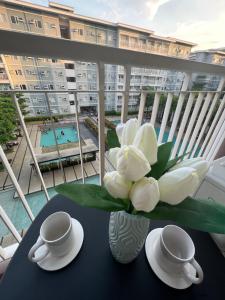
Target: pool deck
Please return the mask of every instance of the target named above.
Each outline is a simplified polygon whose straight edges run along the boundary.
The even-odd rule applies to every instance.
[[[12,160],[11,165],[15,175],[21,187],[24,194],[28,194],[42,190],[41,182],[36,172],[30,167],[31,155],[24,136],[17,139],[19,144],[13,148],[13,151],[7,154],[7,158]],[[42,173],[45,183],[47,188],[53,187],[64,182],[64,175],[67,182],[78,180],[82,178],[81,165],[74,165],[76,166],[64,167],[62,171],[61,169],[56,170]],[[38,128],[38,125],[32,125],[28,124],[27,128],[31,141],[36,153],[40,153],[40,147],[39,145],[41,132]],[[97,155],[96,161],[88,162],[84,163],[85,177],[90,177],[99,174],[99,160]],[[13,187],[11,180],[6,171],[2,171],[4,172],[0,172],[0,191],[9,189]],[[97,140],[82,123],[81,125],[81,136],[84,138],[91,138],[96,146]],[[106,157],[106,171],[112,170],[112,167]]]

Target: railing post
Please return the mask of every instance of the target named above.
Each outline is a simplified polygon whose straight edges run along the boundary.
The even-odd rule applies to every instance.
[[[158,143],[161,143],[163,139],[164,134],[167,122],[168,119],[171,106],[173,97],[172,93],[169,92],[168,94],[166,103],[163,115],[162,122],[160,128],[160,130],[158,138]]]
[[[81,163],[82,179],[83,185],[85,182],[84,170],[83,161],[83,156],[81,140],[80,130],[78,114],[78,107],[77,92],[74,92],[75,106],[75,112],[76,124],[78,137],[79,147],[80,157]]]
[[[130,65],[126,65],[124,68],[125,76],[125,88],[123,100],[122,106],[121,119],[121,123],[125,123],[127,121],[128,111],[129,93],[130,87],[131,71],[131,67]]]
[[[168,141],[172,141],[176,130],[177,124],[178,123],[181,111],[185,97],[185,93],[183,93],[181,92],[187,91],[191,77],[191,74],[189,73],[185,73],[185,75],[184,80],[182,85],[181,90],[177,104],[171,127],[169,134]]]
[[[15,238],[18,242],[21,242],[22,238],[21,236],[9,218],[4,210],[0,204],[0,216],[5,224],[11,232]]]
[[[45,92],[46,101],[48,109],[49,114],[51,121],[51,123],[53,131],[55,141],[56,145],[56,148],[58,156],[60,166],[63,176],[64,182],[66,182],[66,179],[62,163],[61,159],[61,155],[59,149],[59,147],[56,134],[54,121],[52,116],[49,100],[48,94],[49,93]]]
[[[98,97],[98,125],[99,145],[99,149],[100,169],[100,185],[103,185],[103,181],[105,170],[105,112],[104,89],[105,73],[104,64],[100,62],[99,61],[97,65],[98,67],[98,84],[99,88]]]
[[[158,92],[155,93],[155,94],[153,106],[152,111],[150,123],[151,123],[154,127],[157,116],[158,109],[159,105],[160,99],[161,94]]]
[[[32,221],[34,220],[34,216],[29,206],[28,202],[27,202],[22,190],[14,174],[12,169],[4,152],[0,144],[0,157],[11,179],[13,183],[18,194],[22,201],[22,203],[29,216]]]
[[[214,141],[222,125],[223,121],[225,118],[225,93],[221,102],[213,121],[208,132],[203,144],[201,147],[201,150],[199,154],[201,157],[202,153],[205,158],[206,158],[209,152],[212,147]],[[207,144],[207,148],[206,146]]]
[[[144,114],[145,105],[146,103],[147,93],[142,91],[141,90],[140,100],[139,109],[138,118],[138,122],[139,126],[141,126]]]
[[[36,158],[31,141],[30,140],[24,120],[23,116],[20,109],[19,104],[17,100],[16,94],[14,92],[13,95],[13,100],[16,107],[16,108],[23,131],[24,132],[27,143],[28,146],[33,160],[36,168],[36,170],[38,174],[44,191],[47,201],[51,200],[50,199],[50,198],[47,191],[42,175]]]
[[[223,123],[217,135],[209,152],[206,158],[207,160],[212,161],[214,160],[223,142],[225,138],[225,121],[223,118]]]
[[[208,92],[207,94],[203,105],[199,116],[195,125],[195,127],[190,140],[188,144],[187,151],[188,153],[192,151],[195,141],[201,126],[204,118],[207,112],[210,102],[212,98],[212,93]],[[189,153],[189,157],[191,156]]]
[[[194,93],[190,93],[186,107],[184,113],[180,126],[177,137],[176,136],[176,140],[172,153],[172,157],[176,157],[175,156],[179,147],[182,136],[188,119],[191,109],[195,96]]]
[[[186,148],[186,147],[195,122],[203,100],[205,93],[201,92],[199,92],[194,108],[193,112],[192,112],[190,120],[181,145],[178,156],[183,155]],[[185,126],[186,126],[187,119],[189,116],[190,111],[195,97],[194,93],[190,93],[188,102],[187,106],[185,110],[184,116],[181,122],[181,126],[179,130],[174,149],[173,150],[172,155],[172,159],[176,154],[179,147],[179,144],[181,140]]]

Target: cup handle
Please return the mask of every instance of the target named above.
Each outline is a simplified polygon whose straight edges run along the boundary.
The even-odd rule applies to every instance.
[[[195,259],[191,259],[193,260],[189,262],[196,270],[198,277],[194,276],[190,274],[185,266],[187,265],[186,263],[184,267],[183,271],[184,269],[184,274],[188,280],[189,280],[193,283],[196,284],[200,284],[202,282],[203,278],[203,271],[201,267]]]
[[[35,253],[37,249],[43,245],[44,245],[44,242],[40,237],[34,245],[33,245],[28,254],[28,256],[29,260],[33,262],[37,262],[41,260],[47,256],[49,252],[49,250],[46,246],[46,248],[43,253],[43,254],[37,257],[34,257],[34,253]]]

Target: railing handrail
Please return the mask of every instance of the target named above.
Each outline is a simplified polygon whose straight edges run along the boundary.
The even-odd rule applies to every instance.
[[[1,29],[0,30],[0,38],[1,42],[0,47],[0,53],[8,55],[28,56],[78,61],[95,62],[101,62],[105,64],[124,65],[132,65],[132,67],[138,67],[171,70],[192,73],[203,73],[221,75],[225,75],[225,66],[193,61],[186,59],[179,58],[130,50],[81,42],[61,38],[49,37],[37,34]]]

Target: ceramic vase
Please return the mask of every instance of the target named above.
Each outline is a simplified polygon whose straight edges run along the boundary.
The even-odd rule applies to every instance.
[[[110,216],[109,227],[109,242],[111,251],[113,256],[118,262],[123,263],[128,263],[132,261],[137,257],[141,250],[145,242],[148,232],[149,228],[150,220],[146,218],[141,216],[128,214],[124,211],[120,211],[118,212],[112,212]]]

